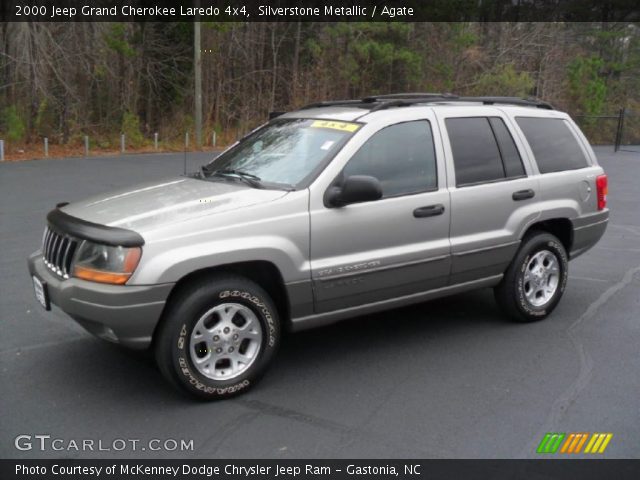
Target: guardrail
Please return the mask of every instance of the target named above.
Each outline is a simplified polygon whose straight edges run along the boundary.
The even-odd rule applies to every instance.
[[[83,135],[83,147],[85,157],[90,157],[91,153],[91,140],[89,135]],[[42,146],[44,158],[49,158],[49,137],[42,137]],[[123,132],[120,136],[120,153],[125,154],[127,151],[127,136]],[[160,151],[161,141],[158,131],[153,133],[153,149],[156,151]],[[4,139],[0,139],[0,161],[5,161],[5,158],[7,143]],[[210,145],[202,145],[204,146],[217,147],[217,134],[214,130],[211,134],[211,140]],[[190,141],[190,135],[188,131],[184,135],[184,149],[185,151],[189,149]],[[173,137],[174,141],[177,137]]]

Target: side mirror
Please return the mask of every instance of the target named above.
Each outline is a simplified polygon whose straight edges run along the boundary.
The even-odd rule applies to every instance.
[[[382,188],[378,179],[372,176],[354,175],[346,178],[343,182],[341,186],[333,186],[327,192],[325,199],[326,206],[335,207],[340,207],[350,204],[377,200],[382,197]]]

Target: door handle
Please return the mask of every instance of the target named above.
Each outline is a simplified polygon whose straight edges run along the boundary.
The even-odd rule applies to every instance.
[[[417,218],[429,217],[434,216],[440,215],[444,213],[445,209],[444,205],[440,204],[436,204],[434,205],[427,206],[416,208],[413,212],[413,216]]]
[[[532,198],[536,195],[535,194],[534,190],[530,189],[526,189],[528,190],[523,190],[515,192],[512,194],[512,198],[514,201],[518,201]]]

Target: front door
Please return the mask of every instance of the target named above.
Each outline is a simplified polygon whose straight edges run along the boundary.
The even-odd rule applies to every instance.
[[[426,119],[393,124],[375,132],[348,161],[338,178],[343,179],[353,175],[366,175],[376,177],[382,185],[383,197],[378,200],[335,207],[321,205],[311,206],[311,264],[316,314],[386,300],[445,286],[450,272],[450,254],[449,233],[450,211],[449,194],[444,185],[444,167],[439,165],[433,140],[432,123]]]

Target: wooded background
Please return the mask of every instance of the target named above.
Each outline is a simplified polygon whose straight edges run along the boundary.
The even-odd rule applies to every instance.
[[[577,117],[593,143],[612,143],[616,121],[604,123],[592,117],[617,113],[622,106],[640,111],[640,27],[630,23],[262,23],[202,23],[203,114],[205,139],[215,130],[220,140],[230,142],[266,120],[269,111],[290,109],[318,100],[352,98],[395,92],[450,92],[462,95],[536,96]],[[123,132],[132,148],[148,145],[156,131],[166,143],[184,138],[184,132],[193,130],[193,23],[101,23],[5,23],[0,25],[0,136],[11,146],[40,142],[47,136],[51,144],[79,145],[84,135],[90,135],[94,148],[114,148]]]

